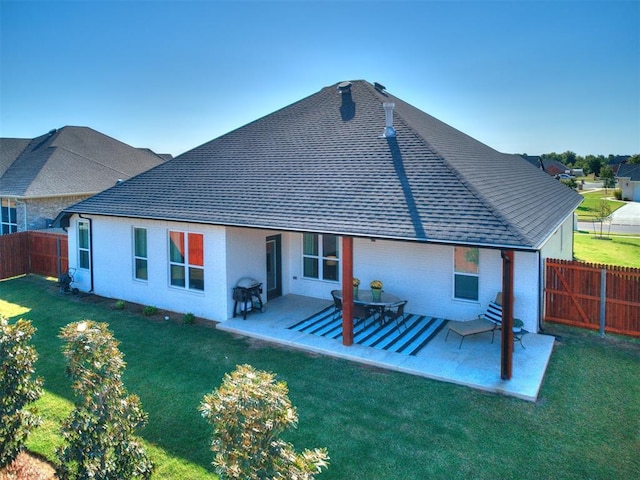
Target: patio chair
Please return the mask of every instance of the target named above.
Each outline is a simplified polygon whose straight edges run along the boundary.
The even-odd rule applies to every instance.
[[[358,304],[354,304],[352,313],[354,318],[365,320],[369,318],[373,314],[372,310],[364,305]],[[341,315],[343,310],[343,304],[342,300],[339,296],[340,292],[339,290],[332,290],[331,293],[334,303],[334,311],[333,313],[335,321],[337,315]]]
[[[333,299],[334,305],[333,319],[335,320],[336,319],[336,315],[340,314],[341,316],[342,312],[342,299],[338,297],[338,296],[340,292],[339,290],[332,290],[331,293]]]
[[[356,318],[360,319],[364,321],[370,317],[373,313],[371,309],[364,305],[356,304],[354,304],[353,309],[353,317]]]
[[[471,321],[461,322],[450,322],[448,331],[444,341],[446,341],[450,332],[452,331],[461,337],[459,349],[466,336],[474,335],[486,332],[492,332],[492,344],[494,340],[495,331],[501,329],[502,321],[502,317],[501,294],[499,293],[494,301],[490,302],[485,312],[479,315],[477,319]]]
[[[399,329],[401,325],[406,327],[405,324],[405,314],[404,309],[407,303],[407,300],[395,303],[386,307],[382,315],[383,315],[382,321],[384,325],[385,324],[392,321],[396,321],[396,327]]]

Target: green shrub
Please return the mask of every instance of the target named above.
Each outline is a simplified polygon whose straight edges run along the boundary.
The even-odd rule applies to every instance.
[[[114,307],[118,310],[124,310],[126,305],[124,301],[122,300],[118,300],[117,302],[116,300]]]
[[[614,197],[618,200],[622,200],[622,190],[620,189],[616,189],[614,192]]]
[[[185,313],[183,317],[183,322],[188,325],[193,325],[195,322],[195,315],[192,313]]]
[[[145,306],[143,310],[143,314],[146,316],[152,316],[158,313],[158,311],[157,307],[153,306]]]
[[[35,329],[28,320],[21,319],[11,326],[5,318],[0,318],[0,469],[10,464],[23,448],[27,437],[33,428],[41,422],[33,409],[26,408],[28,404],[38,399],[42,392],[42,379],[32,377],[37,356],[35,348],[29,344]]]
[[[62,435],[66,446],[56,449],[58,464],[56,469],[60,480],[101,479],[149,479],[154,468],[135,432],[146,424],[147,416],[141,407],[139,399],[136,395],[129,395],[121,380],[125,364],[122,354],[106,323],[98,323],[87,320],[70,324],[63,328],[60,337],[67,343],[62,350],[68,363],[67,370],[75,395],[75,408],[62,424]]]
[[[230,374],[226,374],[220,388],[204,396],[200,409],[202,414],[214,427],[211,449],[215,454],[213,464],[221,479],[264,479],[287,478],[309,480],[328,466],[328,455],[326,449],[305,450],[300,454],[296,453],[292,445],[280,439],[282,432],[297,425],[297,414],[288,397],[288,389],[285,382],[276,382],[274,374],[257,370],[249,365],[240,365]]]

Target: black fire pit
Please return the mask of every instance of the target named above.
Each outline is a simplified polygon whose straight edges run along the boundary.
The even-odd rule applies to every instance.
[[[264,306],[260,295],[262,292],[262,284],[253,278],[245,277],[238,281],[236,285],[233,289],[234,311],[233,315],[234,319],[238,314],[242,314],[244,320],[246,319],[247,313],[257,310],[261,312],[265,312],[265,306]]]

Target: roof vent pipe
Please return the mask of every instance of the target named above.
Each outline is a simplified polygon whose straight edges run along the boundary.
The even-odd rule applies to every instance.
[[[396,132],[393,126],[393,113],[395,104],[390,102],[384,102],[383,107],[385,111],[385,127],[382,137],[396,137]]]
[[[351,92],[350,91],[352,84],[352,83],[348,81],[345,81],[338,84],[337,88],[339,92],[343,94],[349,92]]]

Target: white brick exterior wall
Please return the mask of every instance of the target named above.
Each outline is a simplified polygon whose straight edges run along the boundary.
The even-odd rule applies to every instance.
[[[266,285],[265,241],[268,236],[278,233],[282,234],[282,265],[283,295],[291,293],[330,300],[330,290],[342,288],[340,283],[304,278],[302,266],[302,234],[146,220],[94,217],[92,223],[93,292],[99,295],[195,315],[214,320],[225,320],[233,315],[232,288],[241,277],[249,276]],[[502,289],[502,258],[499,250],[481,249],[479,262],[479,298],[478,302],[453,299],[453,246],[433,245],[380,240],[354,239],[354,275],[361,280],[361,288],[368,289],[369,282],[375,278],[383,281],[385,290],[409,301],[408,312],[444,317],[453,320],[471,320],[481,313]],[[526,330],[536,332],[541,311],[541,258],[572,258],[572,221],[570,217],[544,246],[541,252],[516,252],[514,264],[514,316],[523,320]],[[204,234],[205,268],[205,289],[203,293],[169,286],[168,247],[168,230],[178,230]],[[133,226],[147,228],[148,254],[148,282],[133,279]],[[79,217],[73,216],[69,230],[69,267],[77,268],[78,260],[76,227]],[[91,271],[78,269],[75,275],[75,286],[85,291],[91,290]]]

